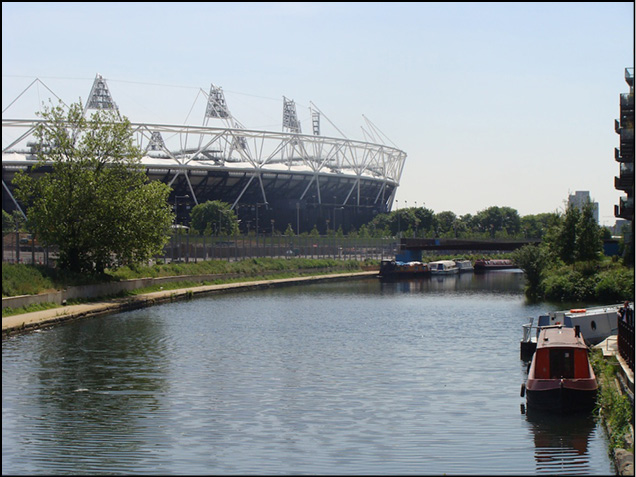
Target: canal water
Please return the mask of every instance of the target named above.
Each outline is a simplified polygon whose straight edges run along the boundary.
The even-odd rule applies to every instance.
[[[554,306],[524,302],[522,273],[503,272],[390,282],[373,278],[212,296],[60,325],[53,328],[2,340],[2,474],[443,474],[515,475],[558,474],[604,475],[615,473],[602,427],[590,416],[563,417],[522,413],[520,391],[528,365],[519,359],[521,324]]]

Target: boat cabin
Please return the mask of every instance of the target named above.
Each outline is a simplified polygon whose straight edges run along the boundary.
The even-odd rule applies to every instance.
[[[557,326],[544,328],[540,332],[534,359],[534,379],[572,379],[591,378],[587,347],[581,335],[571,328]]]
[[[441,273],[455,273],[459,270],[455,261],[451,260],[443,260],[439,261],[428,262],[428,267],[432,274]]]

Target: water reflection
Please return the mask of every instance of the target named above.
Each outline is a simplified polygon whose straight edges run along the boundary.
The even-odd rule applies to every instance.
[[[3,471],[12,474],[293,474],[537,474],[536,458],[542,459],[542,469],[605,474],[610,467],[603,432],[575,432],[585,437],[583,448],[577,441],[567,445],[542,444],[546,431],[568,438],[572,426],[552,429],[519,415],[519,390],[526,368],[519,360],[520,326],[531,316],[536,316],[544,305],[526,305],[519,275],[492,273],[390,283],[378,280],[332,281],[300,287],[279,288],[207,297],[70,323],[43,331],[3,339]]]
[[[383,292],[394,290],[402,293],[406,292],[413,293],[440,293],[459,292],[463,294],[491,292],[493,293],[518,295],[523,286],[525,279],[522,270],[511,269],[478,274],[472,273],[463,273],[452,275],[436,275],[413,278],[381,278]]]
[[[50,332],[57,334],[56,339],[41,340],[39,353],[37,406],[31,408],[41,411],[35,423],[47,423],[31,430],[33,438],[56,443],[54,453],[48,454],[49,446],[44,445],[40,453],[33,456],[35,466],[40,460],[48,469],[65,468],[70,460],[75,460],[77,472],[89,471],[96,461],[113,468],[127,467],[126,455],[134,455],[138,448],[139,436],[144,434],[144,421],[138,418],[139,414],[152,414],[160,408],[160,396],[166,392],[168,387],[165,377],[166,365],[162,324],[140,316],[137,320],[92,318],[73,326],[62,326]],[[59,449],[66,449],[60,455]]]
[[[542,412],[534,409],[526,409],[526,419],[534,438],[535,450],[534,454],[537,472],[553,474],[591,474],[589,444],[597,428],[596,420],[592,414],[559,414]]]

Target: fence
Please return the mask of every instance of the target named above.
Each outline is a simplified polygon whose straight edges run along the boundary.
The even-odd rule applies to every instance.
[[[309,258],[329,258],[343,260],[356,260],[394,258],[398,248],[398,242],[392,238],[359,238],[331,236],[240,235],[225,237],[196,235],[179,230],[173,234],[160,255],[154,258],[166,262],[195,262],[207,260],[224,260],[233,261],[257,257],[288,258],[296,257]],[[54,266],[58,257],[57,247],[44,248],[28,233],[10,233],[3,235],[3,262],[47,265]]]
[[[224,237],[215,237],[175,233],[171,238],[160,258],[167,262],[185,262],[215,259],[222,259],[230,261],[256,257],[289,258],[295,257],[310,258],[328,258],[344,260],[355,260],[393,258],[396,254],[398,243],[394,238],[358,238],[331,236],[239,235]]]
[[[3,232],[2,241],[2,261],[10,263],[36,264],[41,265],[54,266],[58,256],[57,247],[42,247],[31,234],[25,233],[12,232],[5,234]]]
[[[634,368],[634,312],[633,308],[627,308],[624,317],[618,319],[618,347],[620,355],[625,361],[633,372]]]

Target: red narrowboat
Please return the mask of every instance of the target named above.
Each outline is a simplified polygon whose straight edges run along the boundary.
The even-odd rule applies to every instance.
[[[528,407],[545,410],[565,413],[589,411],[595,407],[598,383],[588,357],[588,350],[580,331],[579,327],[571,328],[558,325],[541,328],[537,342],[537,347],[530,365],[525,390]]]

